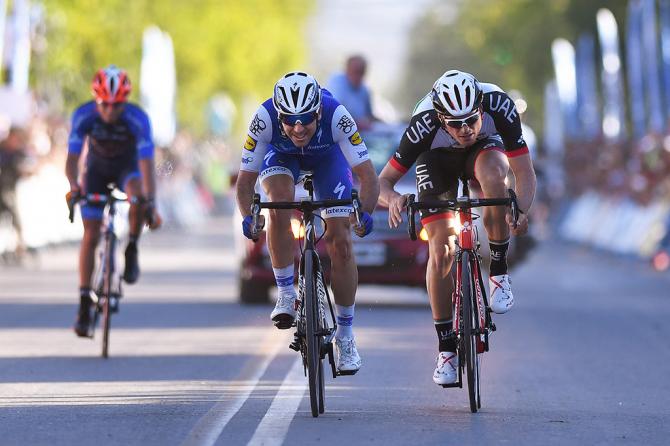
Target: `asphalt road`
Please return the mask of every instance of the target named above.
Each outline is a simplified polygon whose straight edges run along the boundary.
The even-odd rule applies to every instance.
[[[46,251],[24,268],[0,268],[0,445],[58,445],[73,444],[120,445],[367,444],[403,445],[458,444],[562,445],[567,444],[666,444],[670,433],[670,327],[670,276],[654,273],[641,263],[554,242],[542,245],[512,274],[516,305],[512,312],[495,318],[498,328],[491,341],[492,350],[484,356],[481,412],[470,414],[466,389],[442,389],[431,382],[437,343],[424,293],[411,289],[362,288],[354,324],[364,368],[355,376],[326,380],[326,413],[313,420],[298,355],[287,348],[290,333],[277,331],[269,322],[270,306],[241,306],[235,302],[236,261],[228,222],[218,221],[190,234],[167,231],[145,237],[140,257],[144,272],[140,284],[126,288],[119,315],[114,316],[109,360],[100,359],[100,340],[77,339],[70,329],[76,308],[76,247],[68,246]]]

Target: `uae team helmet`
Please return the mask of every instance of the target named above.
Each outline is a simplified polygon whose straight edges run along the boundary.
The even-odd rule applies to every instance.
[[[321,90],[319,85],[313,76],[303,72],[290,72],[278,80],[274,87],[273,102],[274,107],[280,115],[300,115],[319,111],[321,104]]]
[[[476,78],[471,74],[455,70],[450,70],[445,73],[434,83],[431,94],[433,105],[436,111],[441,114],[451,118],[456,118],[465,116],[474,113],[482,103],[483,93],[480,85]]]
[[[96,102],[117,103],[127,102],[127,98],[131,91],[131,84],[126,71],[119,68],[114,65],[110,65],[97,71],[93,79],[91,88]]]

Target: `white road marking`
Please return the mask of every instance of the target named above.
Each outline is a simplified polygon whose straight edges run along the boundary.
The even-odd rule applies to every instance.
[[[227,399],[223,396],[197,423],[183,442],[181,446],[209,446],[214,445],[228,423],[239,410],[249,397],[270,364],[281,350],[287,349],[289,341],[289,335],[293,333],[290,329],[278,333],[274,330],[264,343],[266,348],[258,353],[262,358],[245,383],[245,386],[233,400]]]
[[[257,427],[255,432],[248,444],[250,446],[278,446],[282,445],[287,434],[290,424],[296,413],[305,393],[307,381],[304,375],[304,369],[300,355],[294,363],[291,369],[286,377],[267,412]]]

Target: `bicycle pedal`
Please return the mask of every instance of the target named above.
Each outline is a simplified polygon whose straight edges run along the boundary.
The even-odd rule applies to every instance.
[[[345,371],[337,370],[337,376],[351,376],[355,375],[358,371],[358,370]]]
[[[298,342],[296,341],[293,342],[289,344],[289,348],[297,352],[300,352],[300,346]]]

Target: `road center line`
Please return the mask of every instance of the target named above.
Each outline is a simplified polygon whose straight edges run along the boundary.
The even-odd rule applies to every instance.
[[[228,423],[239,410],[251,394],[270,364],[281,351],[287,348],[289,341],[289,333],[273,331],[271,335],[267,336],[263,342],[263,346],[259,354],[262,358],[258,366],[253,369],[240,392],[232,401],[223,397],[200,419],[182,443],[182,446],[213,446]],[[249,361],[255,361],[254,357]]]
[[[278,446],[282,445],[287,434],[290,424],[296,413],[305,393],[306,385],[306,379],[304,375],[304,368],[302,362],[302,358],[298,355],[291,369],[285,378],[270,407],[261,421],[248,444],[250,446]]]

